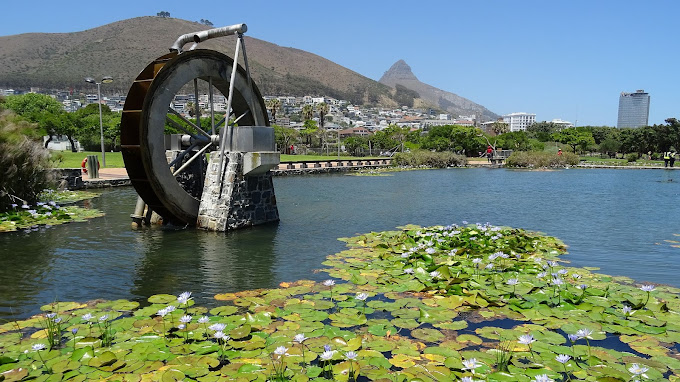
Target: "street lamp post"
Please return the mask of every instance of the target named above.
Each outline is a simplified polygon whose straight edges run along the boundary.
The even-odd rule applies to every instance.
[[[105,84],[113,82],[113,78],[109,76],[104,76],[100,82],[97,82],[91,77],[84,78],[86,82],[96,84],[98,92],[99,117],[100,125],[100,135],[102,158],[102,166],[106,168],[105,153],[104,139],[103,130],[102,112],[101,101],[101,90],[100,90],[102,82]]]

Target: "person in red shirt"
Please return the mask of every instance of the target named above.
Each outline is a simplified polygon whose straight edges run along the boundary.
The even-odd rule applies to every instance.
[[[491,162],[491,160],[493,152],[493,148],[489,145],[487,148],[486,152],[486,156],[487,156],[489,162]]]

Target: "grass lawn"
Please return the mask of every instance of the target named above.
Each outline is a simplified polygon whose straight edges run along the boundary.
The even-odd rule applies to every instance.
[[[51,151],[52,159],[57,161],[56,167],[61,168],[80,168],[82,160],[86,158],[89,155],[97,155],[101,163],[101,152],[78,152],[74,153],[70,151]],[[108,168],[125,168],[121,152],[106,152],[106,163]]]
[[[625,159],[621,158],[602,158],[598,156],[581,156],[580,159],[588,164],[602,165],[617,166],[663,166],[664,164],[663,160],[655,160],[639,159],[634,162],[629,162]]]
[[[79,152],[75,153],[68,151],[52,151],[52,158],[58,161],[57,166],[59,168],[80,168],[82,160],[88,156],[86,155],[97,155],[101,163],[101,152]],[[337,159],[337,155],[335,156],[331,155],[327,156],[321,155],[291,155],[281,154],[281,161],[299,161],[322,160],[330,160]],[[107,168],[125,168],[121,152],[107,152],[106,155]],[[353,159],[369,159],[369,157],[358,158],[358,157],[341,156],[340,158],[344,160]]]

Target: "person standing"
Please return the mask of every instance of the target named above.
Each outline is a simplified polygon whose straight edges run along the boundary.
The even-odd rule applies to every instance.
[[[493,149],[492,146],[489,145],[487,148],[486,153],[487,159],[488,157],[488,162],[492,162]]]
[[[673,148],[671,152],[670,150],[670,167],[674,167],[674,165],[676,153],[674,149]]]
[[[670,162],[670,158],[671,154],[670,150],[663,152],[664,166],[664,167],[668,167],[668,166]]]
[[[560,149],[558,149],[558,153],[557,154],[558,156],[562,156],[562,150]]]

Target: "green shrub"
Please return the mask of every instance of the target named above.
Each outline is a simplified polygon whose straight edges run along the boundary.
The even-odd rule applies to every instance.
[[[51,165],[49,152],[44,148],[36,136],[34,125],[22,119],[9,111],[0,111],[0,212],[9,210],[12,204],[27,204],[32,205],[38,201],[38,195],[51,184]]]
[[[626,158],[627,162],[636,162],[639,158],[639,157],[638,153],[630,153],[626,155]]]
[[[426,150],[417,150],[412,152],[398,153],[393,157],[393,163],[399,166],[422,167],[443,168],[465,166],[467,163],[467,159],[464,155],[459,155],[449,151],[439,152],[433,152]]]
[[[573,153],[564,152],[560,155],[544,152],[530,151],[532,152],[520,151],[515,151],[507,158],[505,163],[508,167],[531,168],[558,168],[577,165],[579,162],[579,156]]]

